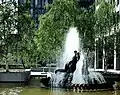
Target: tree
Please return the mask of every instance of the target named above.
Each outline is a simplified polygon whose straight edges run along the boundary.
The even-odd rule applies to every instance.
[[[29,14],[30,4],[30,0],[26,0],[26,3],[20,4],[19,3],[18,10],[18,15],[17,24],[18,22],[17,26],[18,34],[20,35],[21,39],[21,40],[17,42],[17,55],[19,59],[23,59],[24,62],[26,66],[28,65],[35,64],[36,62],[36,57],[38,57],[38,54],[36,50],[36,46],[34,42],[34,39],[33,39],[35,35],[35,33],[37,29],[36,29],[34,20],[32,19],[30,13]]]
[[[36,42],[38,49],[39,53],[40,51],[41,60],[49,61],[54,60],[56,59],[62,50],[62,49],[64,38],[67,32],[66,31],[70,28],[68,27],[74,26],[74,24],[76,20],[76,16],[78,12],[78,10],[76,6],[76,0],[68,0],[70,1],[64,0],[54,0],[51,6],[51,9],[49,6],[49,9],[47,13],[41,16],[40,17],[40,24],[38,32],[36,34],[35,42]]]
[[[17,2],[13,1],[5,1],[7,2],[2,2],[2,4],[0,4],[0,33],[1,41],[0,39],[1,45],[1,52],[2,50],[1,55],[6,58],[5,62],[6,66],[7,71],[8,70],[7,57],[8,51],[9,53],[8,47],[9,49],[9,42],[7,42],[12,39],[10,39],[8,40],[8,36],[11,34],[15,34],[13,33],[16,29],[16,23],[17,25],[16,21],[17,19],[16,15],[17,17],[16,10],[17,10],[15,4]]]
[[[116,45],[115,39],[117,35],[116,36],[117,31],[116,30],[116,26],[118,23],[117,21],[116,23],[117,15],[117,14],[114,9],[115,8],[115,4],[112,0],[109,2],[108,2],[105,0],[101,0],[99,6],[98,4],[99,8],[96,10],[95,15],[96,21],[95,28],[96,38],[98,38],[101,40],[97,40],[97,44],[98,42],[97,46],[99,43],[99,47],[97,47],[97,50],[102,51],[103,51],[101,57],[102,55],[102,59],[104,60],[105,65],[107,65],[109,59],[110,60],[112,58],[114,58],[114,53],[115,47],[114,49],[115,43]]]
[[[82,43],[83,47],[83,48],[85,52],[89,52],[94,51],[94,44],[95,34],[94,27],[95,23],[94,10],[93,9],[94,5],[93,5],[88,9],[82,9],[81,8],[82,12],[80,12],[78,16],[80,17],[77,17],[76,25],[78,28],[81,40],[83,44]]]
[[[30,4],[29,0],[26,0],[26,3],[21,5],[21,4],[18,5],[16,1],[17,0],[10,1],[12,0],[7,0],[9,1],[4,2],[1,4],[0,5],[0,35],[1,49],[0,47],[1,55],[1,60],[4,56],[6,58],[5,62],[7,68],[8,67],[7,56],[8,54],[15,57],[13,58],[15,59],[11,59],[8,61],[16,59],[19,60],[20,60],[21,57],[23,57],[24,61],[28,63],[31,63],[31,55],[34,55],[35,49],[34,51],[35,45],[33,39],[34,38],[34,34],[36,30],[34,23],[34,22],[31,17],[29,12],[28,11]]]

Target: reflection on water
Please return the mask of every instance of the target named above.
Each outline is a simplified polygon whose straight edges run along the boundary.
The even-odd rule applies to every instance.
[[[63,89],[50,89],[38,88],[26,87],[22,88],[24,87],[16,87],[14,88],[0,88],[0,95],[120,95],[120,91],[119,90],[117,91],[108,91],[94,92],[86,92],[80,93],[71,91],[67,91]]]
[[[20,95],[21,91],[22,93],[22,88],[20,87],[17,87],[13,88],[0,88],[0,95]]]
[[[71,91],[66,91],[62,89],[54,89],[50,90],[52,89],[47,89],[33,88],[26,88],[28,89],[24,89],[21,93],[20,95],[120,95],[120,91],[115,91],[117,92],[112,91],[108,91],[94,92],[87,92],[79,93]]]

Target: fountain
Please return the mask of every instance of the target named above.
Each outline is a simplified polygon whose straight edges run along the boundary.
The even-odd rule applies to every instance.
[[[59,61],[57,69],[50,79],[49,83],[48,83],[50,87],[68,88],[69,88],[73,85],[75,84],[80,85],[86,84],[89,85],[106,84],[106,82],[102,74],[98,72],[89,71],[88,66],[86,60],[86,56],[84,55],[86,55],[83,49],[82,48],[82,44],[80,43],[79,34],[77,31],[77,28],[73,28],[75,27],[71,28],[70,28],[68,33],[66,37],[65,45],[63,54]],[[76,55],[76,61],[73,61],[73,60]],[[71,70],[70,72],[71,68],[76,69],[72,71]],[[77,56],[78,52],[81,53]],[[76,64],[74,68],[73,64]],[[66,66],[68,66],[68,69],[66,69]],[[79,56],[79,55],[80,55],[80,59]],[[71,64],[73,65],[68,65]],[[42,81],[43,83],[43,80]]]

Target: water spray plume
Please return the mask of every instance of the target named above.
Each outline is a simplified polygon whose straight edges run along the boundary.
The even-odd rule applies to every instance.
[[[92,84],[96,83],[95,82],[96,80],[98,84],[106,83],[105,82],[105,80],[103,76],[101,76],[103,75],[97,72],[89,72],[88,69],[88,64],[87,66],[88,62],[87,64],[88,61],[86,61],[86,57],[88,57],[84,55],[87,53],[84,53],[81,45],[79,34],[77,30],[77,28],[71,27],[68,32],[66,36],[66,38],[64,46],[64,50],[63,54],[60,59],[59,65],[58,65],[59,67],[58,68],[64,69],[66,64],[70,62],[75,54],[75,53],[79,52],[80,54],[80,58],[77,63],[76,65],[76,69],[74,73],[73,72],[72,82],[71,80],[72,84],[89,84],[89,82]],[[53,86],[57,87],[61,86],[66,76],[66,74],[65,74],[66,72],[60,72],[56,74],[53,79],[54,80],[53,82]],[[68,73],[67,73],[68,75],[70,74]]]

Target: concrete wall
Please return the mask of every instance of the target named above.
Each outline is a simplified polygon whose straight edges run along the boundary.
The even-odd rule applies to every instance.
[[[20,83],[23,82],[28,82],[30,78],[30,71],[25,71],[27,72],[0,72],[0,82],[11,82],[9,83],[14,82]]]

